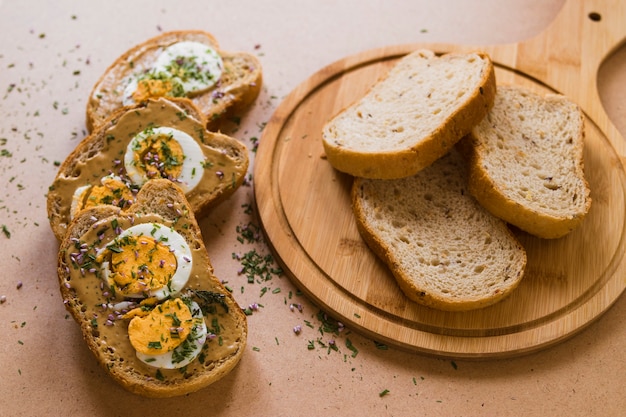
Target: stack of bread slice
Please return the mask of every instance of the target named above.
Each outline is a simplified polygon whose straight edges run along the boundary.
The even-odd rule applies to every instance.
[[[514,85],[497,85],[492,61],[487,54],[480,52],[437,54],[428,50],[418,50],[404,57],[360,99],[337,114],[323,126],[322,139],[327,159],[334,168],[353,176],[352,205],[359,232],[373,252],[386,263],[407,298],[424,305],[443,310],[460,311],[484,307],[500,301],[514,290],[524,276],[527,259],[525,250],[510,230],[509,224],[540,238],[560,238],[582,223],[591,203],[590,193],[583,169],[584,118],[579,107],[562,95],[541,95]]]
[[[58,260],[58,279],[65,306],[80,326],[85,342],[103,368],[122,386],[132,392],[151,397],[167,397],[184,395],[207,386],[224,376],[238,363],[245,349],[247,338],[247,318],[231,294],[214,274],[197,219],[236,191],[244,181],[249,164],[248,150],[244,144],[232,137],[212,130],[217,120],[252,104],[261,90],[261,66],[255,57],[246,53],[232,53],[221,50],[212,34],[200,31],[177,31],[165,33],[133,47],[112,64],[94,86],[87,105],[87,125],[90,132],[66,158],[49,188],[47,206],[50,225],[60,245]]]

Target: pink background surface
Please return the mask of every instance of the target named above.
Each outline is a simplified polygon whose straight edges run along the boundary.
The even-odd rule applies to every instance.
[[[257,54],[264,68],[264,85],[260,97],[231,134],[252,148],[276,107],[289,92],[317,70],[345,56],[387,45],[428,42],[485,45],[517,42],[541,32],[558,12],[563,0],[387,1],[210,1],[190,0],[178,3],[158,0],[96,2],[0,0],[0,191],[0,222],[11,235],[0,234],[0,295],[7,297],[0,307],[0,416],[118,416],[229,415],[248,416],[336,415],[521,416],[618,416],[626,409],[626,389],[622,383],[626,368],[626,300],[622,296],[606,314],[575,337],[548,349],[518,358],[475,362],[427,357],[380,346],[348,328],[337,335],[320,331],[319,308],[306,299],[286,277],[275,277],[263,283],[248,284],[233,253],[270,253],[265,243],[239,243],[237,227],[259,221],[245,209],[253,202],[253,186],[244,186],[200,223],[217,276],[228,283],[242,308],[257,302],[262,306],[248,318],[249,334],[247,351],[235,371],[205,390],[180,398],[153,400],[132,395],[117,385],[101,370],[81,339],[79,328],[65,311],[58,291],[55,268],[58,245],[47,225],[45,195],[57,170],[56,162],[62,161],[85,135],[84,109],[91,87],[110,63],[130,47],[165,30],[200,29],[213,33],[224,50],[243,50]],[[606,110],[624,137],[626,128],[626,48],[619,49],[600,70],[598,85]],[[335,340],[337,350],[321,346]],[[302,311],[290,308],[290,304],[301,305]],[[300,335],[292,328],[302,326]]]

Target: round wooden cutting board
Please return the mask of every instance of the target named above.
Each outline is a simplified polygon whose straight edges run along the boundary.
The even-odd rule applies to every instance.
[[[254,176],[256,201],[263,229],[272,248],[289,277],[323,309],[348,326],[377,341],[424,353],[453,358],[486,358],[519,355],[552,345],[574,334],[605,312],[626,288],[625,235],[626,174],[624,169],[626,144],[604,112],[596,88],[596,74],[601,63],[626,37],[626,5],[618,1],[591,1],[573,0],[566,3],[554,23],[538,37],[518,44],[482,47],[436,44],[419,44],[396,46],[366,52],[341,60],[319,71],[293,91],[278,108],[266,127],[256,156]],[[545,241],[516,231],[528,254],[528,267],[522,282],[512,295],[496,305],[468,312],[445,312],[420,306],[408,300],[398,288],[392,275],[367,247],[358,233],[350,205],[351,177],[334,170],[325,159],[321,139],[322,125],[340,110],[359,98],[404,55],[418,48],[428,48],[440,53],[480,49],[490,54],[496,66],[496,82],[518,84],[539,92],[558,92],[566,95],[579,104],[586,114],[585,168],[593,199],[592,208],[581,226],[565,238]]]

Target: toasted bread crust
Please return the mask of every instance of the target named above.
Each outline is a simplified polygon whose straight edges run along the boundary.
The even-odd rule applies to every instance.
[[[213,47],[220,55],[224,62],[224,73],[220,82],[205,92],[188,96],[204,115],[208,129],[213,130],[220,120],[232,112],[241,111],[251,105],[259,94],[262,83],[262,67],[259,61],[254,55],[243,52],[228,52],[220,49],[217,41],[212,34],[199,30],[184,30],[167,32],[147,40],[131,48],[115,60],[104,72],[92,89],[86,108],[86,123],[88,130],[92,131],[102,124],[116,110],[123,107],[121,100],[123,80],[139,69],[148,66],[156,57],[161,48],[180,41],[197,41]]]
[[[83,211],[70,225],[68,232],[61,242],[58,259],[58,276],[61,294],[67,310],[80,326],[84,340],[102,368],[117,382],[129,391],[143,396],[160,398],[184,395],[206,387],[226,375],[237,365],[245,349],[247,337],[247,321],[245,315],[232,296],[215,276],[197,223],[181,190],[172,182],[165,180],[151,180],[139,191],[137,202],[126,211],[110,206],[100,206]],[[203,363],[196,362],[188,367],[185,374],[178,371],[164,374],[163,378],[155,377],[155,370],[141,364],[134,357],[125,357],[122,352],[129,351],[127,338],[119,336],[124,334],[127,324],[120,320],[107,327],[101,309],[95,308],[81,297],[88,285],[98,285],[84,281],[95,278],[77,276],[72,272],[76,268],[69,260],[68,254],[76,250],[75,246],[92,228],[109,223],[113,220],[133,219],[134,224],[156,219],[173,228],[183,236],[194,252],[193,264],[198,264],[199,276],[194,278],[193,289],[208,291],[221,294],[228,310],[218,309],[217,313],[204,313],[207,321],[216,316],[222,323],[232,325],[224,339],[225,348],[215,342],[211,344],[210,351]],[[119,333],[112,333],[107,329],[116,327]]]
[[[421,50],[413,52],[406,57],[382,79],[373,86],[363,98],[343,110],[329,121],[323,128],[323,146],[329,163],[337,170],[359,177],[377,179],[395,179],[411,176],[428,166],[444,155],[485,116],[492,106],[496,92],[495,73],[489,55],[482,53],[468,54],[467,57],[476,57],[483,63],[475,83],[469,86],[458,86],[459,90],[467,87],[472,91],[453,107],[442,122],[420,138],[408,138],[406,145],[396,146],[392,149],[369,150],[361,147],[351,135],[369,135],[362,129],[386,131],[391,138],[393,123],[386,117],[397,118],[396,111],[390,115],[353,129],[347,128],[342,133],[337,126],[344,120],[366,119],[367,115],[352,115],[352,111],[364,102],[369,102],[370,107],[379,106],[373,103],[380,92],[401,90],[402,94],[391,102],[381,104],[379,109],[381,114],[392,108],[404,114],[400,120],[402,132],[410,130],[430,115],[418,109],[420,102],[405,101],[406,92],[412,89],[411,82],[413,69],[411,65],[402,66],[404,60],[413,59],[417,62],[460,58],[465,59],[466,54],[453,54],[437,56],[431,51]],[[432,75],[441,78],[443,72]],[[433,88],[436,88],[436,80],[432,80]],[[382,108],[386,104],[388,109]]]

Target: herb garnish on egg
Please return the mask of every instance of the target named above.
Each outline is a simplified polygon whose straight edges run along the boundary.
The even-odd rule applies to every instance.
[[[75,189],[71,204],[70,215],[73,219],[79,211],[85,209],[105,204],[123,208],[127,207],[133,203],[135,198],[131,185],[126,182],[123,178],[113,175],[108,175],[101,178],[98,184],[81,186]]]
[[[186,192],[196,187],[202,178],[205,162],[203,153],[196,141],[188,134],[180,130],[168,127],[150,127],[135,135],[128,145],[124,157],[124,165],[128,176],[134,184],[141,186],[148,180],[156,178],[164,178],[175,182]]]
[[[171,228],[154,223],[142,223],[128,228],[120,233],[112,242],[98,250],[97,259],[101,267],[103,274],[102,278],[117,296],[132,298],[154,297],[162,299],[179,292],[187,282],[192,265],[191,250],[183,237]]]
[[[197,303],[187,298],[176,298],[167,300],[157,305],[145,315],[137,315],[131,319],[128,328],[129,339],[136,352],[138,359],[151,366],[164,369],[176,369],[186,366],[199,355],[207,338],[207,330],[202,311]]]
[[[123,105],[130,105],[144,101],[152,97],[185,97],[205,91],[215,85],[221,77],[223,69],[222,58],[214,49],[204,43],[189,41],[173,43],[163,50],[152,65],[144,71],[129,78],[123,95]]]

